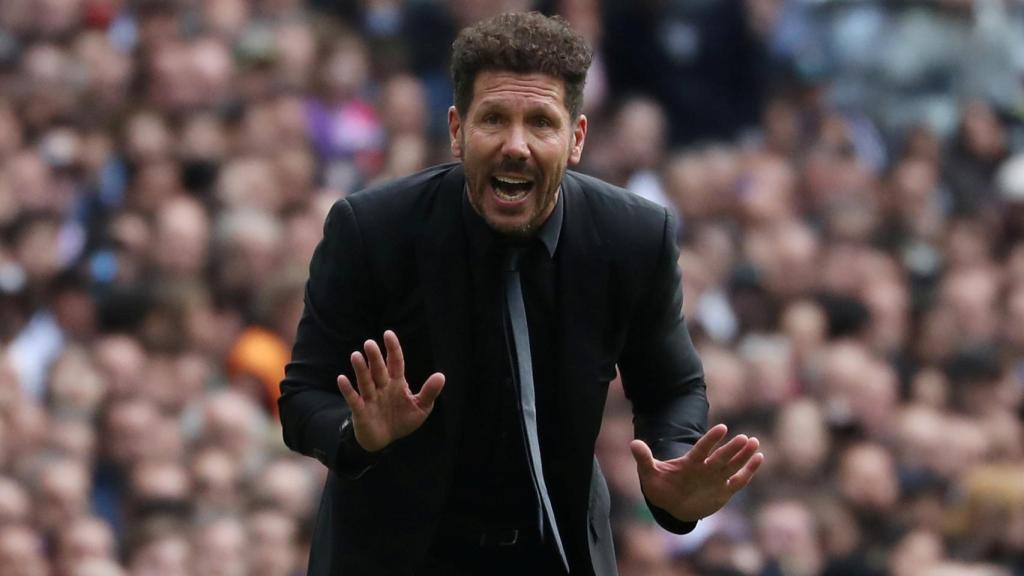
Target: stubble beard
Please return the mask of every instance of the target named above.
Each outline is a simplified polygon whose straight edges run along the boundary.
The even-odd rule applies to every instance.
[[[479,195],[473,193],[467,181],[466,188],[466,193],[475,212],[480,215],[491,229],[504,236],[517,240],[528,239],[536,234],[553,212],[561,191],[561,177],[558,185],[552,193],[548,194],[549,198],[548,202],[534,211],[526,221],[518,225],[508,226],[495,221],[482,208],[482,196],[488,193],[485,180],[483,189]],[[535,190],[533,194],[539,194]]]

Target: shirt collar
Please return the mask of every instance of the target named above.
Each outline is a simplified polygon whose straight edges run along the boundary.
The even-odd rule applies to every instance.
[[[464,192],[462,196],[462,207],[463,219],[472,250],[477,256],[484,256],[493,244],[500,241],[500,235],[493,230],[471,205],[468,199],[468,192]],[[548,256],[553,259],[556,252],[562,228],[564,217],[564,190],[560,189],[554,210],[530,241],[537,239],[545,246]]]

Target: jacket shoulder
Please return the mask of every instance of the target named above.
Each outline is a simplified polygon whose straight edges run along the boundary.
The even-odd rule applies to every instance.
[[[460,163],[447,163],[434,166],[404,177],[374,184],[344,198],[351,206],[362,228],[373,230],[379,227],[398,224],[406,227],[422,220],[422,216],[428,211],[436,191],[447,176],[454,170],[459,169]]]
[[[666,233],[674,233],[674,229],[665,228],[675,226],[673,218],[667,209],[627,190],[591,176],[568,170],[566,175],[575,185],[585,202],[594,221],[594,224],[606,247],[614,250],[614,246],[622,246],[634,249],[643,246],[648,246],[653,242],[657,247],[663,240]]]

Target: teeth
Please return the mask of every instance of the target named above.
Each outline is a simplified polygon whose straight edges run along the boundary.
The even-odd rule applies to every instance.
[[[515,200],[521,198],[525,196],[526,192],[520,192],[513,194],[509,194],[501,190],[495,190],[496,194],[501,198],[505,200]]]
[[[511,184],[526,184],[530,182],[530,180],[517,178],[513,177],[503,176],[495,176],[495,179],[502,183]]]

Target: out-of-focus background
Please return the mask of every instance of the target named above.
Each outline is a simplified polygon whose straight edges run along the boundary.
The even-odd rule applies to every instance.
[[[452,94],[446,68],[450,43],[460,27],[501,10],[534,8],[564,15],[597,49],[584,100],[591,127],[581,169],[670,207],[680,217],[685,312],[704,361],[713,420],[760,438],[768,460],[753,485],[689,536],[674,537],[654,526],[642,503],[628,444],[632,432],[628,403],[613,385],[598,451],[612,490],[617,549],[623,576],[1022,575],[1024,571],[1024,6],[1019,0],[844,1],[780,0],[517,0],[0,0],[0,576],[302,575],[323,468],[285,451],[273,404],[300,311],[306,267],[331,202],[368,184],[449,159],[444,119]]]

